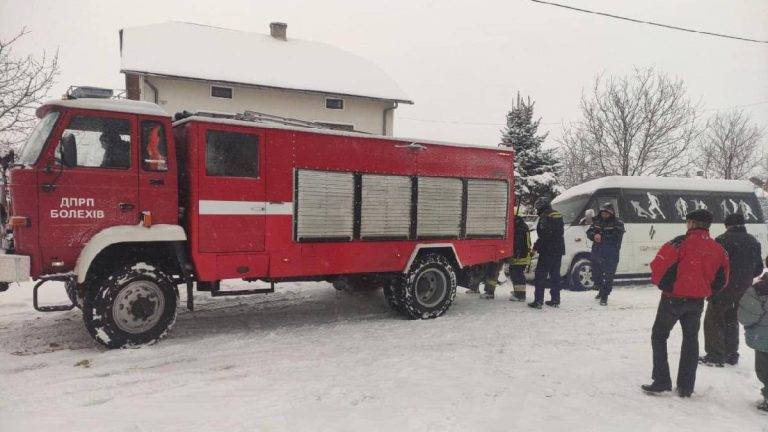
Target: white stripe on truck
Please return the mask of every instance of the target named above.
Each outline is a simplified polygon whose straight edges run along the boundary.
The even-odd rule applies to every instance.
[[[236,201],[214,200],[199,200],[199,214],[204,215],[293,215],[293,202],[274,202],[252,201]]]

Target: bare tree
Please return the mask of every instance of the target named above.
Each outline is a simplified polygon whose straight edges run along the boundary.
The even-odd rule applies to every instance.
[[[582,163],[572,167],[570,171],[583,170],[564,177],[571,181],[613,175],[637,176],[642,175],[668,176],[682,173],[692,162],[691,151],[701,131],[697,124],[697,107],[688,97],[682,80],[672,78],[651,68],[635,69],[630,75],[618,77],[597,76],[590,92],[582,95],[581,104],[582,119],[566,127],[561,139],[564,156],[576,156]],[[571,161],[566,159],[563,163],[567,164]]]
[[[752,123],[746,113],[741,110],[733,110],[726,112],[718,112],[709,119],[701,139],[699,161],[707,177],[711,178],[734,179],[743,179],[756,167],[760,164],[760,158],[758,153],[765,130]]]
[[[49,58],[44,52],[39,58],[32,55],[22,56],[14,56],[13,45],[29,32],[23,27],[19,32],[7,39],[0,39],[0,152],[5,152],[17,146],[26,139],[27,134],[34,125],[36,120],[34,111],[41,103],[55,82],[55,78],[58,74],[58,52]]]

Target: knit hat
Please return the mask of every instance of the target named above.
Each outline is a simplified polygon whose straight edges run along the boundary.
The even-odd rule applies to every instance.
[[[740,213],[732,213],[734,214],[730,214],[725,218],[724,223],[726,227],[734,226],[738,225],[742,225],[746,224],[744,216]]]
[[[534,208],[537,212],[539,212],[548,207],[549,207],[551,202],[549,198],[544,197],[540,197],[535,201]]]
[[[600,209],[601,212],[604,211],[608,212],[615,216],[615,210],[612,203],[608,202],[607,202],[603,204]]]
[[[686,216],[686,221],[690,220],[707,224],[711,224],[713,220],[713,214],[709,211],[705,209],[700,209],[689,212]]]

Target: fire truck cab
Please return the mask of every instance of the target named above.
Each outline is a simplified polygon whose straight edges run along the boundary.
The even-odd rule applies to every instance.
[[[320,129],[250,117],[182,116],[173,124],[170,116],[155,104],[135,101],[85,98],[50,101],[36,111],[40,120],[15,161],[5,163],[8,175],[1,192],[5,255],[0,255],[0,283],[38,280],[34,288],[35,308],[43,312],[81,307],[86,328],[97,341],[110,348],[150,344],[163,336],[175,320],[179,285],[186,285],[188,306],[191,310],[194,288],[216,295],[249,294],[272,291],[275,281],[326,280],[338,287],[381,287],[391,308],[411,318],[434,318],[446,312],[455,296],[457,284],[470,285],[488,264],[512,255],[513,154],[505,150],[399,139]],[[38,306],[38,290],[48,281],[63,281],[72,304],[57,306]],[[218,289],[225,278],[272,282],[272,288],[231,292]]]

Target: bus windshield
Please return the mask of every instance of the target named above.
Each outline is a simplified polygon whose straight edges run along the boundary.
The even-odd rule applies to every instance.
[[[567,199],[563,201],[553,203],[552,207],[563,215],[564,224],[571,224],[576,221],[579,221],[583,216],[582,212],[591,196],[585,195]]]

